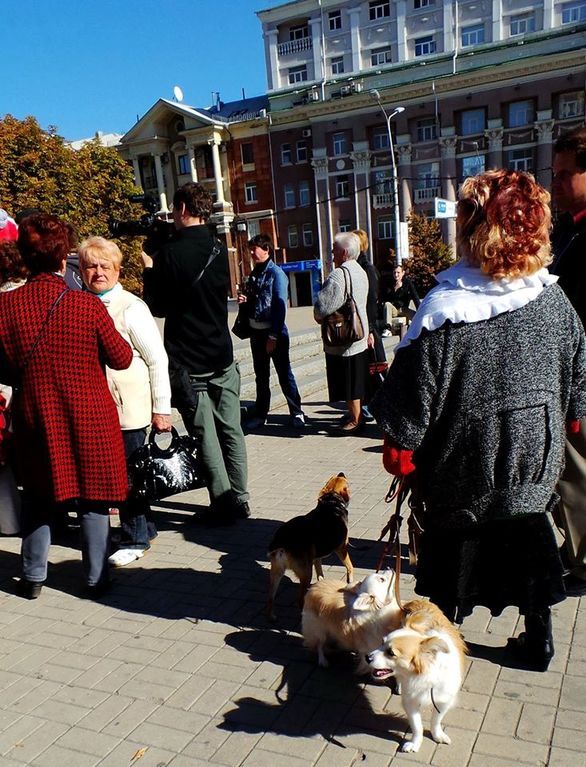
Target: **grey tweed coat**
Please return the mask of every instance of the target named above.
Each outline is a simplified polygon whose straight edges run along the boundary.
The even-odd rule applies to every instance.
[[[482,521],[545,511],[554,497],[555,486],[563,465],[565,420],[586,417],[586,346],[581,322],[561,289],[555,284],[545,288],[537,298],[521,308],[475,323],[446,324],[432,332],[424,331],[418,338],[397,352],[387,378],[370,407],[382,429],[402,448],[413,450],[419,489],[430,513],[447,525],[459,526]]]

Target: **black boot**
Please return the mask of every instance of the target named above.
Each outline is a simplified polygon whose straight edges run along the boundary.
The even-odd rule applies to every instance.
[[[509,645],[516,660],[530,670],[546,671],[554,654],[551,615],[550,608],[541,611],[527,614],[524,619],[525,627],[525,632],[521,633],[518,638],[509,640]]]
[[[37,599],[40,595],[45,581],[37,582],[29,581],[23,578],[21,578],[17,585],[17,591],[18,595],[26,599],[32,600]]]

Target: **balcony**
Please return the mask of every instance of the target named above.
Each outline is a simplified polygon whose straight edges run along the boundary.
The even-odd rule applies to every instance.
[[[292,54],[313,49],[312,48],[312,38],[307,37],[278,44],[277,49],[278,55],[281,56]]]
[[[387,193],[379,194],[373,194],[373,208],[377,209],[389,207],[393,207],[393,195],[392,191]]]
[[[415,204],[427,203],[431,202],[435,197],[440,197],[441,191],[440,187],[426,187],[413,190]]]

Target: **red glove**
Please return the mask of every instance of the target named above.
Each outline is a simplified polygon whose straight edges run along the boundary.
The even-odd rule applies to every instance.
[[[400,448],[387,436],[385,436],[383,452],[383,465],[388,473],[398,476],[407,476],[416,469],[412,461],[413,451]]]
[[[581,424],[580,420],[566,420],[566,434],[578,434],[580,430],[580,424]]]

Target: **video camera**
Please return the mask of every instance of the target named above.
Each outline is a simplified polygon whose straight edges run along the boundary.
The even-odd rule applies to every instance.
[[[126,221],[114,220],[109,221],[109,229],[112,237],[124,237],[143,236],[147,238],[143,244],[143,249],[148,253],[156,251],[164,244],[172,239],[176,231],[173,223],[161,219],[155,215],[160,205],[154,195],[144,194],[138,195],[132,195],[128,198],[131,202],[142,205],[145,212],[139,219]]]

